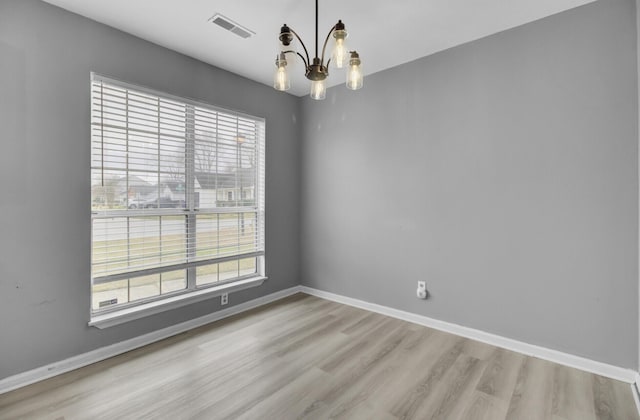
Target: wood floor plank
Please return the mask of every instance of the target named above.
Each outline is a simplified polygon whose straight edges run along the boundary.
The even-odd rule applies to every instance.
[[[412,348],[412,352],[401,355],[402,360],[398,360],[397,364],[391,363],[376,376],[371,378],[378,386],[371,386],[371,393],[368,399],[373,402],[379,410],[391,413],[394,407],[403,403],[407,397],[409,391],[408,387],[415,384],[429,372],[430,372],[442,357],[456,346],[459,338],[439,331],[431,330],[425,333],[425,339]]]
[[[317,368],[312,368],[305,372],[293,381],[277,391],[267,399],[262,401],[238,417],[237,420],[250,420],[262,418],[271,419],[300,418],[305,409],[309,405],[308,401],[314,398],[319,393],[327,391],[333,384],[331,375]]]
[[[379,417],[394,417],[386,411],[384,406],[379,405],[374,395],[378,391],[388,391],[398,379],[398,375],[411,366],[419,367],[415,363],[420,353],[418,347],[426,347],[433,330],[426,329],[409,330],[400,345],[395,348],[384,363],[372,367],[352,386],[348,389],[331,405],[333,409],[329,414],[329,418],[343,418],[348,419],[357,415],[362,411],[374,413]]]
[[[387,318],[378,320],[378,325],[368,331],[364,330],[357,334],[352,332],[349,336],[352,342],[336,353],[328,355],[327,359],[319,367],[329,373],[335,373],[341,370],[350,369],[354,364],[358,363],[358,357],[353,357],[365,352],[376,343],[392,334],[396,333],[397,329],[400,324],[395,319]]]
[[[527,357],[523,362],[518,373],[518,377],[512,397],[506,419],[525,420],[551,419],[552,415],[552,396],[554,376],[554,364],[543,360],[531,357]]]
[[[357,322],[342,330],[343,333],[350,335],[356,333],[366,331],[370,331],[379,321],[380,323],[380,318],[378,314],[373,313],[365,311],[365,316]]]
[[[376,341],[369,347],[359,352],[354,358],[354,362],[347,365],[341,369],[336,371],[328,372],[336,378],[336,383],[334,387],[319,397],[320,406],[332,407],[342,395],[355,385],[372,369],[381,364],[385,363],[396,348],[401,345],[405,338],[411,331],[406,325],[404,328],[400,326],[385,337]],[[312,413],[309,406],[305,413]],[[313,406],[319,406],[316,402]]]
[[[490,395],[486,394],[483,392],[475,391],[469,401],[459,420],[498,420],[505,419],[506,417],[509,406],[508,402]]]
[[[488,358],[488,364],[478,385],[477,390],[491,396],[493,396],[507,402],[511,399],[518,378],[519,370],[526,356],[504,349],[494,349],[494,353]]]
[[[433,366],[414,383],[410,385],[404,397],[400,400],[391,408],[390,413],[399,418],[403,419],[416,418],[417,413],[430,395],[432,395],[440,384],[447,371],[451,368],[461,354],[464,346],[464,338],[456,339],[455,345],[438,359]]]
[[[373,419],[388,420],[411,419],[478,420],[528,419],[575,420],[609,419],[639,420],[630,385],[381,315],[302,294],[298,295],[219,321],[95,364],[0,396],[0,419],[50,419],[55,420],[92,419],[277,419]]]
[[[637,411],[631,405],[635,403],[631,394],[629,385],[608,379],[597,375],[593,375],[593,382],[594,404],[596,415],[599,420],[628,419],[636,419],[640,418]]]
[[[582,371],[564,366],[556,365],[555,368],[553,393],[552,398],[552,415],[566,419],[572,419],[595,420],[596,418],[593,395],[593,375]]]
[[[473,394],[476,386],[486,366],[486,363],[478,359],[468,356],[463,353],[458,358],[452,367],[445,375],[437,388],[425,400],[425,402],[417,412],[416,419],[455,419],[460,417],[463,413],[466,405]]]
[[[474,358],[484,361],[492,357],[496,350],[496,347],[488,344],[472,340],[466,340],[463,349],[463,353]]]

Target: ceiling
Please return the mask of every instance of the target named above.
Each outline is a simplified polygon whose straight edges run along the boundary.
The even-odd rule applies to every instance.
[[[283,23],[287,24],[299,34],[313,57],[315,21],[314,0],[44,0],[47,2],[205,62],[267,85],[272,85],[274,62],[278,48],[277,36]],[[370,74],[408,62],[427,55],[594,1],[590,0],[402,0],[394,1],[348,0],[319,0],[319,35],[322,43],[330,28],[341,18],[349,31],[348,46],[360,53],[364,74]],[[207,21],[218,12],[256,33],[252,38],[244,39]],[[291,72],[292,80],[290,93],[300,96],[308,93],[309,83],[304,77],[302,61],[298,60]],[[344,83],[344,70],[330,69],[329,86]]]

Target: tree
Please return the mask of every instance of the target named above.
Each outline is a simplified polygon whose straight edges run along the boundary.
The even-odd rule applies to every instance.
[[[202,132],[196,134],[195,148],[194,153],[195,166],[194,168],[196,172],[204,172],[209,173],[216,172],[217,160],[217,148],[215,142],[215,134],[210,132]]]

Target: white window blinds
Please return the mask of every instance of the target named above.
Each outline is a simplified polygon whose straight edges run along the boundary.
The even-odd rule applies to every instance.
[[[93,74],[92,79],[91,123],[92,131],[91,177],[92,181],[92,272],[94,310],[160,298],[167,294],[182,293],[223,281],[231,281],[264,274],[264,170],[265,122],[261,119],[129,85]]]

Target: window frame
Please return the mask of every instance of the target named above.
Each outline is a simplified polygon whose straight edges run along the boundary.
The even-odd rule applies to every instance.
[[[264,118],[254,116],[117,80],[92,72],[90,80],[91,92],[91,141],[93,150],[94,136],[94,83],[104,83],[127,91],[132,91],[185,105],[184,172],[185,199],[184,207],[162,208],[158,197],[158,209],[130,209],[128,199],[124,209],[94,210],[92,198],[91,221],[91,243],[94,248],[94,220],[121,217],[128,221],[133,217],[157,217],[160,227],[164,216],[184,217],[185,241],[185,262],[166,265],[159,263],[155,267],[126,271],[120,273],[94,276],[94,251],[91,252],[91,318],[90,325],[116,325],[119,317],[126,318],[122,322],[213,297],[217,295],[260,285],[265,281],[265,167],[266,123]],[[198,109],[252,121],[256,125],[254,181],[253,192],[254,206],[246,206],[246,201],[233,207],[215,206],[202,208],[196,204],[195,182],[196,178],[196,165],[194,155],[198,143],[195,116]],[[197,235],[197,216],[216,215],[220,221],[220,214],[237,214],[244,230],[244,218],[246,213],[255,213],[254,226],[256,239],[254,251],[201,259],[196,256],[195,240],[189,239]],[[162,277],[157,295],[95,309],[93,301],[94,285],[121,280],[129,280],[148,275],[184,270],[186,288],[162,294]],[[217,270],[218,281],[198,285],[196,278],[197,267],[223,263],[229,261],[238,261],[238,276],[221,281]],[[255,257],[255,273],[242,275],[240,267],[241,260]],[[92,178],[95,167],[92,149],[91,164]],[[127,294],[130,294],[131,284],[127,283]],[[106,125],[101,122],[98,126],[102,131]],[[216,133],[215,144],[219,145],[220,140]],[[163,170],[158,166],[158,179]],[[104,161],[99,167],[104,173]],[[239,163],[241,149],[237,153]]]

